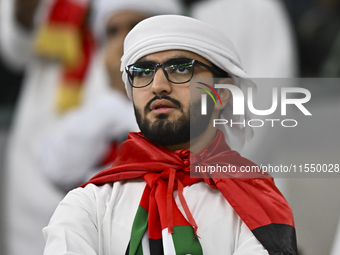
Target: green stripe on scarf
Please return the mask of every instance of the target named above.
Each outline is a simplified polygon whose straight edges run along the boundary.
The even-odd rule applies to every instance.
[[[142,245],[141,241],[147,227],[148,221],[148,211],[146,210],[141,206],[139,206],[134,220],[132,228],[130,244],[129,251],[129,255],[143,255]]]
[[[194,234],[193,228],[190,226],[175,226],[174,228],[174,232],[172,235],[173,240],[175,249],[176,250],[176,254],[189,254],[202,255],[203,253],[202,248],[198,239]]]

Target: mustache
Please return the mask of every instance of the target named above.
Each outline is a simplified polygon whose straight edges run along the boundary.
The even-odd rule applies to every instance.
[[[167,95],[165,95],[159,96],[157,95],[149,101],[146,105],[144,109],[145,114],[146,113],[149,111],[150,111],[151,104],[156,100],[159,100],[164,99],[169,101],[174,104],[174,105],[180,109],[182,109],[182,107],[181,103],[177,100]]]

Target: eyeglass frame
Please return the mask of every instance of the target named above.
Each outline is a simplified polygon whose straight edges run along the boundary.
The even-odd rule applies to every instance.
[[[134,64],[128,65],[125,69],[126,72],[128,76],[129,83],[132,87],[137,88],[142,88],[146,87],[152,83],[155,75],[158,70],[158,67],[162,67],[163,72],[167,80],[172,83],[177,84],[183,84],[189,82],[193,78],[194,72],[194,68],[196,63],[206,68],[214,74],[217,75],[221,75],[221,78],[231,77],[230,74],[218,67],[214,65],[215,66],[210,66],[200,61],[193,59],[191,59],[191,63],[193,67],[190,78],[186,81],[182,82],[174,82],[170,80],[168,75],[165,69],[164,64],[173,59],[170,59],[163,63],[159,63],[155,64],[153,77],[152,78],[149,83],[143,86],[141,86],[137,87],[132,84],[133,83],[133,79],[132,75],[129,71],[130,67],[134,66],[137,62]],[[147,62],[153,62],[151,61],[144,61]]]

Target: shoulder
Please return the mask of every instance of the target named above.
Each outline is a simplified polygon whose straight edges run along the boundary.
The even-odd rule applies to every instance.
[[[142,194],[145,186],[146,185],[144,181],[135,179],[137,180],[125,181],[121,181],[113,183],[109,183],[99,186],[93,184],[89,184],[83,188],[77,188],[69,192],[59,204],[52,217],[49,225],[59,224],[61,222],[71,222],[93,222],[90,224],[97,225],[107,213],[110,213],[117,208],[117,205],[126,204],[127,207],[132,206],[138,206]]]
[[[138,192],[139,189],[143,190],[146,184],[144,180],[138,179],[133,179],[131,180],[121,181],[106,183],[102,185],[96,185],[91,183],[87,185],[83,188],[80,187],[72,190],[67,194],[65,198],[68,197],[86,197],[89,199],[97,200],[101,200],[105,198],[110,198],[113,194],[117,192],[122,193],[136,191]]]
[[[137,179],[126,181],[120,181],[112,183],[108,183],[101,185],[89,184],[83,188],[77,188],[69,192],[65,197],[63,201],[73,203],[82,203],[82,205],[87,205],[104,206],[108,203],[114,203],[119,199],[123,199],[127,196],[128,197],[136,197],[137,201],[140,198],[146,184],[143,180]]]

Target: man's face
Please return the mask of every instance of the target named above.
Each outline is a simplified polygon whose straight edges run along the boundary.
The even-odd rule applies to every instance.
[[[106,29],[105,54],[105,65],[109,75],[110,80],[110,84],[113,88],[117,89],[125,94],[125,86],[121,78],[120,64],[121,64],[120,60],[123,54],[124,40],[126,36],[134,26],[147,17],[145,14],[135,11],[120,11],[122,12],[115,13],[108,21]]]
[[[190,108],[198,114],[191,115],[196,117],[191,119],[191,121],[197,121],[197,124],[202,126],[204,131],[209,123],[210,117],[203,122],[207,122],[202,125],[202,119],[200,115],[200,95],[197,93],[197,99],[192,99],[192,105],[190,105],[190,82],[182,84],[174,84],[167,80],[161,68],[158,68],[153,80],[150,85],[142,88],[133,88],[132,94],[136,117],[140,129],[145,136],[156,143],[160,144],[164,146],[168,146],[186,143],[190,140]],[[178,58],[184,58],[195,59],[211,66],[211,63],[204,58],[192,52],[180,50],[171,50],[151,54],[144,57],[137,61],[151,61],[155,63],[163,63],[171,59]],[[212,78],[213,74],[206,68],[196,65],[195,67],[194,78]]]

